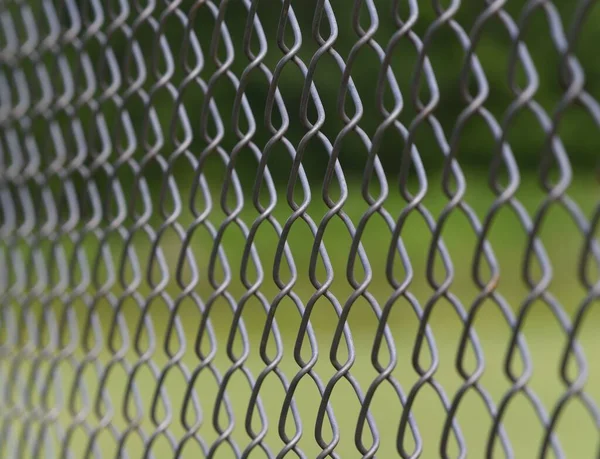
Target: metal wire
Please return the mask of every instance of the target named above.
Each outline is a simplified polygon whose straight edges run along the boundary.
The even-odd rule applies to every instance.
[[[561,137],[562,119],[576,106],[600,128],[600,104],[589,90],[577,47],[596,1],[578,0],[567,24],[558,1],[528,0],[515,13],[507,0],[430,2],[357,0],[353,2],[228,0],[84,0],[4,0],[0,2],[0,368],[0,457],[287,457],[474,457],[518,457],[507,414],[513,404],[529,405],[542,431],[535,448],[538,457],[566,457],[558,421],[574,400],[597,435],[587,440],[600,458],[600,414],[597,395],[588,389],[594,350],[585,355],[579,336],[600,296],[600,199],[589,214],[571,194],[574,151]],[[569,238],[581,239],[578,263],[579,304],[568,310],[552,287],[553,267],[541,227],[558,208],[575,223]],[[525,328],[533,307],[548,310],[554,318],[553,340],[564,344],[555,364],[562,394],[549,406],[533,386],[534,363]],[[538,169],[543,198],[533,210],[522,203],[520,160],[513,150],[511,135],[525,113],[535,120],[544,137]],[[488,187],[494,197],[483,213],[468,201],[461,142],[473,135],[473,122],[490,137]],[[506,38],[509,101],[500,115],[488,106],[494,89],[482,60],[486,30],[499,27]],[[559,60],[560,99],[549,108],[539,101],[540,85],[555,68],[540,68],[525,39],[533,21],[543,17],[550,44]],[[462,63],[453,85],[461,108],[451,124],[439,112],[445,108],[439,68],[431,61],[437,42],[451,38]],[[520,266],[501,267],[491,242],[494,222],[509,212],[516,218],[513,229],[526,237]],[[439,373],[443,360],[432,319],[445,303],[460,321],[454,359],[455,388]],[[469,285],[477,290],[474,299],[458,287],[460,261],[446,243],[452,220],[462,217],[475,238]],[[469,398],[476,397],[490,420],[481,452],[472,454],[472,437],[459,414]],[[479,316],[492,309],[507,328],[503,362],[491,362]],[[421,144],[424,131],[438,147],[443,209],[435,213],[426,201],[433,191]],[[418,319],[409,362],[401,359],[400,335],[390,319],[403,303]],[[416,260],[403,236],[413,220],[421,220],[428,249],[424,260]],[[442,426],[433,440],[417,408],[426,393],[433,394]],[[526,293],[519,301],[505,299],[499,286],[505,270],[520,270]],[[378,61],[373,76],[374,105],[360,92],[358,81],[365,52]],[[382,433],[380,394],[399,401],[392,437]],[[376,323],[366,344],[349,318],[358,309],[371,311]],[[309,170],[316,150],[326,155],[319,208]],[[358,181],[342,166],[349,143],[366,154]],[[484,375],[489,364],[501,366],[506,388],[499,397],[487,388]],[[376,220],[386,227],[381,257],[370,254],[369,229]],[[339,70],[335,107],[320,77],[324,64]],[[391,175],[382,159],[389,135],[395,136],[399,169]],[[361,349],[367,346],[371,371],[365,376],[356,368]],[[342,255],[324,242],[333,233],[349,242]],[[299,263],[293,235],[303,231],[306,265]],[[314,315],[324,308],[335,315],[325,332]],[[412,67],[402,70],[394,62],[400,52],[415,55]],[[417,275],[423,274],[429,294],[424,299],[414,292]],[[358,193],[366,207],[357,219],[349,197]],[[306,419],[306,396],[316,400],[312,419]],[[344,269],[349,295],[335,290]],[[284,315],[298,321],[297,330],[281,327]],[[264,233],[269,233],[272,258],[264,254]],[[359,406],[348,422],[344,404]],[[472,24],[459,16],[467,9],[474,13]],[[404,201],[400,210],[389,204],[396,195]],[[351,43],[340,38],[341,29],[353,33]],[[218,320],[229,310],[226,331]],[[347,403],[335,397],[346,386]],[[397,373],[416,376],[408,385]]]

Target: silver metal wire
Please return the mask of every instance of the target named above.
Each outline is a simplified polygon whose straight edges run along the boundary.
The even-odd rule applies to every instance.
[[[578,0],[567,18],[557,1],[527,0],[516,9],[506,0],[273,1],[261,0],[0,0],[0,457],[334,457],[518,457],[506,418],[513,404],[529,405],[542,432],[536,444],[537,457],[567,457],[558,428],[561,415],[576,400],[597,434],[589,440],[600,458],[600,400],[587,387],[598,349],[584,349],[579,337],[600,297],[600,201],[597,187],[591,213],[569,194],[577,151],[562,138],[562,120],[575,106],[600,129],[600,104],[590,91],[577,46],[596,1]],[[552,288],[553,266],[541,227],[557,208],[577,227],[566,237],[580,239],[577,281],[583,297],[569,310]],[[554,366],[562,394],[549,406],[532,385],[535,363],[525,329],[531,309],[542,307],[554,317],[553,339],[564,344]],[[522,171],[510,137],[525,115],[544,133],[537,168],[543,197],[533,210],[521,202]],[[493,197],[483,213],[466,199],[468,182],[460,145],[473,134],[472,125],[490,138],[488,188]],[[505,110],[498,114],[488,103],[496,88],[486,74],[485,34],[491,28],[504,35],[507,68]],[[459,322],[453,366],[459,384],[451,388],[440,372],[442,358],[432,317],[448,305]],[[491,242],[495,221],[508,212],[515,217],[513,229],[526,239],[518,264],[502,268]],[[470,396],[481,402],[489,421],[482,452],[474,453],[459,413]],[[479,317],[492,308],[507,329],[501,363],[486,353]],[[444,72],[431,58],[440,40],[450,41],[461,68],[451,81],[457,106],[448,106]],[[544,40],[558,57],[558,67],[541,67],[526,38],[532,22],[542,18],[546,25]],[[406,339],[390,320],[402,303],[418,320],[408,360],[402,360],[399,342]],[[463,218],[475,244],[474,253],[457,258],[446,242],[453,219]],[[442,426],[433,445],[416,410],[425,393],[433,394]],[[408,224],[420,219],[427,253],[416,261],[403,236]],[[526,292],[519,301],[506,299],[500,286],[505,270],[519,271]],[[395,418],[393,438],[383,434],[376,401],[384,389]],[[358,339],[349,317],[361,308],[376,319],[368,341]],[[551,107],[539,101],[540,86],[550,76],[559,80],[563,92]],[[488,365],[501,367],[507,388],[497,397],[484,383]],[[376,220],[386,228],[379,259],[370,254],[369,229]],[[356,180],[343,164],[350,144],[365,157]],[[359,84],[364,55],[371,54],[370,100]],[[469,265],[474,297],[457,287],[459,266]],[[340,403],[359,404],[348,432]],[[444,200],[440,211],[432,210],[426,200],[436,186]],[[370,374],[356,369],[362,347],[368,347]],[[332,232],[348,243],[343,254],[328,247]],[[310,420],[304,413],[306,386],[317,406]],[[334,314],[325,331],[314,314],[325,309]],[[327,159],[315,186],[315,150]],[[299,263],[296,233],[303,233],[305,264]],[[419,273],[429,294],[424,299],[414,292]],[[402,54],[415,56],[409,69],[394,61]],[[424,152],[424,131],[440,153]],[[349,199],[357,194],[364,207],[358,216]],[[382,159],[392,144],[396,170]],[[284,314],[298,321],[297,329],[283,328]],[[328,87],[321,78],[336,70],[339,74]],[[427,168],[433,164],[442,171],[437,183]],[[440,113],[447,108],[458,111],[451,121]],[[340,278],[348,285],[347,295],[336,290]],[[416,375],[408,385],[397,373]],[[346,386],[347,403],[335,397]],[[404,203],[400,209],[388,203],[397,197]],[[271,258],[264,253],[266,232]],[[225,331],[219,318],[228,313]]]

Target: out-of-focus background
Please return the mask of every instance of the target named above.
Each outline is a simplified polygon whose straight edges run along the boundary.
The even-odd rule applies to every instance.
[[[600,94],[600,62],[596,57],[600,11],[592,7],[575,33],[571,28],[580,2],[543,2],[529,14],[523,3],[508,2],[484,23],[474,49],[485,78],[485,87],[472,76],[463,92],[465,52],[460,40],[479,28],[486,2],[462,1],[451,22],[433,27],[439,14],[431,3],[418,1],[418,20],[392,51],[390,65],[402,97],[402,110],[383,135],[377,153],[384,176],[368,175],[369,143],[386,118],[377,104],[380,52],[366,44],[356,53],[350,74],[362,107],[347,94],[344,113],[351,118],[360,113],[357,129],[341,134],[347,123],[340,114],[342,78],[336,55],[346,63],[359,39],[354,24],[373,29],[382,53],[417,5],[401,1],[396,12],[390,2],[291,2],[297,27],[288,24],[280,40],[286,50],[297,46],[294,59],[280,65],[284,53],[278,45],[279,2],[258,1],[252,37],[245,43],[248,15],[247,2],[122,2],[107,5],[97,1],[16,2],[0,7],[5,25],[2,40],[3,104],[28,123],[5,121],[1,128],[4,171],[41,171],[41,175],[3,186],[3,216],[14,210],[18,220],[2,247],[8,282],[3,297],[1,380],[9,389],[0,398],[8,415],[1,418],[5,443],[29,452],[47,429],[46,452],[67,444],[77,457],[87,446],[112,458],[120,448],[133,458],[145,451],[166,458],[180,445],[182,457],[201,457],[202,447],[184,434],[195,431],[218,458],[237,457],[231,446],[219,439],[219,429],[243,451],[264,428],[265,442],[275,454],[285,447],[279,432],[302,433],[298,446],[310,458],[322,450],[315,439],[321,387],[333,385],[330,403],[336,423],[323,422],[320,433],[326,442],[339,435],[338,457],[359,457],[354,436],[362,398],[378,376],[372,360],[385,367],[394,362],[391,373],[406,395],[416,390],[412,410],[419,436],[396,440],[404,407],[389,381],[378,386],[370,406],[379,441],[378,457],[393,457],[399,441],[407,451],[423,446],[422,457],[438,457],[447,412],[465,381],[459,368],[479,380],[457,404],[456,420],[463,434],[450,437],[449,455],[455,457],[464,441],[468,457],[484,457],[493,418],[485,404],[498,406],[514,386],[509,373],[527,384],[507,405],[502,420],[515,457],[536,457],[545,434],[544,425],[573,380],[585,380],[586,399],[574,397],[564,407],[554,432],[567,457],[590,458],[598,452],[599,428],[594,408],[600,402],[599,309],[595,298],[577,332],[583,362],[566,353],[570,324],[590,294],[585,278],[598,283],[598,260],[586,252],[585,228],[598,212],[600,131],[588,104],[564,103],[570,80],[552,34],[577,35],[572,51],[585,75],[586,98]],[[314,86],[318,95],[302,114],[303,70],[320,51],[316,31],[334,46],[314,64]],[[434,239],[431,226],[449,211],[440,232],[452,265],[444,267],[439,253],[428,280],[428,255]],[[413,85],[420,61],[414,38],[420,43],[428,36],[426,49],[436,86]],[[291,416],[279,427],[287,383],[300,377],[294,398],[303,425],[295,425]],[[399,236],[407,257],[388,260],[394,226],[422,191],[421,206],[408,212]],[[487,236],[494,258],[474,269],[480,225],[494,212]],[[389,303],[390,350],[384,346],[372,356],[381,311]],[[270,79],[277,68],[285,114],[276,106],[265,120]],[[457,362],[465,318],[476,307],[472,339],[461,362]],[[526,309],[521,328],[526,344],[507,361],[515,319]],[[456,175],[444,178],[445,152],[439,136],[455,142]],[[363,261],[349,267],[355,228],[363,221]],[[339,170],[324,188],[331,144],[340,137]],[[543,261],[527,251],[529,233],[537,215],[544,215],[537,230]],[[423,309],[432,311],[427,318],[432,339],[414,352]],[[497,136],[490,123],[504,130],[514,163],[499,159]],[[349,335],[331,351],[341,310],[348,310]],[[533,68],[516,59],[511,27],[517,27]],[[384,210],[364,219],[370,207],[361,189],[369,176],[369,195],[382,198]],[[255,380],[266,374],[258,393],[265,412],[247,412]],[[302,178],[291,188],[292,154],[302,150]],[[321,227],[325,251],[311,268],[311,256],[317,227]],[[406,168],[404,127],[414,134],[414,164]],[[428,120],[418,122],[417,94],[424,105],[440,94]],[[310,309],[313,347],[303,335],[300,310]],[[483,109],[462,120],[472,96],[485,93]],[[288,228],[289,260],[277,255],[281,227]],[[563,147],[548,148],[548,125],[557,112],[555,127]],[[500,203],[489,182],[501,188],[517,184],[510,201]],[[240,80],[249,111],[233,117]],[[349,365],[348,377],[335,382],[332,359]],[[515,108],[515,99],[530,84],[533,90],[530,104]],[[408,283],[407,294],[396,299],[389,278]],[[398,105],[387,82],[382,96],[388,112]],[[269,152],[260,192],[255,192],[259,162]],[[286,193],[291,189],[295,202],[308,204],[297,220]],[[434,383],[419,384],[418,367],[432,370]],[[265,334],[268,310],[274,310],[277,329]],[[23,260],[30,283],[20,284],[17,260]],[[250,263],[244,263],[251,228],[255,251]],[[56,422],[45,424],[34,415],[38,411],[52,413]],[[300,373],[310,359],[319,381]],[[282,141],[268,125],[287,125]],[[361,440],[369,448],[375,441],[365,426]],[[357,299],[352,278],[367,288]],[[323,117],[318,134],[311,137],[310,126]],[[185,404],[192,385],[198,405]],[[229,404],[215,404],[223,386]],[[328,211],[339,202],[341,210],[329,220]],[[221,10],[226,29],[214,28]],[[492,457],[505,457],[499,440]],[[479,305],[482,288],[486,284],[490,292]],[[210,260],[218,239],[221,255]],[[463,196],[458,205],[451,202],[456,192]],[[37,212],[28,215],[28,198]],[[510,62],[516,62],[512,83]]]

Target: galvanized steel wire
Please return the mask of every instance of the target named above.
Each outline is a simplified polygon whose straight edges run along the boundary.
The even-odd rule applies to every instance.
[[[340,383],[350,385],[360,406],[352,438],[356,457],[381,457],[382,441],[371,404],[378,390],[386,384],[402,404],[393,451],[402,458],[422,456],[424,445],[413,407],[423,390],[434,391],[445,414],[441,436],[435,448],[440,457],[471,457],[457,413],[466,394],[476,394],[493,422],[486,438],[486,456],[516,457],[504,421],[510,403],[530,403],[544,431],[539,457],[565,457],[555,426],[569,402],[578,400],[600,433],[598,401],[585,391],[591,352],[585,356],[577,338],[588,311],[600,296],[599,265],[600,198],[591,217],[567,193],[573,178],[571,157],[559,134],[563,113],[576,104],[600,126],[600,104],[586,89],[586,74],[574,50],[594,0],[580,0],[568,25],[552,0],[527,0],[516,16],[507,11],[507,0],[430,2],[357,0],[343,4],[322,0],[311,3],[312,29],[302,28],[297,16],[302,2],[282,0],[269,6],[278,10],[277,35],[268,35],[258,14],[259,0],[84,0],[4,0],[0,2],[0,238],[0,457],[101,457],[104,431],[124,458],[128,438],[139,438],[142,457],[157,457],[153,444],[166,440],[173,457],[185,457],[185,446],[193,442],[204,457],[249,457],[260,450],[264,457],[307,457],[300,440],[314,435],[321,457],[340,457],[341,434],[332,397]],[[579,258],[579,283],[586,292],[572,318],[551,291],[552,265],[539,234],[543,220],[558,206],[572,218],[583,241]],[[534,365],[522,327],[533,304],[542,302],[554,315],[567,343],[560,358],[562,397],[548,410],[529,384]],[[509,210],[517,217],[527,242],[521,268],[528,294],[515,309],[498,291],[501,270],[488,236],[498,214]],[[532,113],[544,132],[545,144],[538,174],[546,197],[533,214],[517,198],[521,175],[508,135],[522,112]],[[465,198],[467,181],[457,153],[468,122],[478,118],[494,140],[488,180],[495,199],[485,214],[477,213]],[[491,89],[478,54],[481,37],[491,21],[501,26],[511,41],[508,78],[513,97],[501,119],[485,106]],[[464,56],[457,86],[464,104],[452,127],[437,118],[441,98],[429,51],[441,32],[453,34]],[[496,307],[510,329],[502,370],[511,387],[497,401],[480,382],[487,362],[475,322],[483,305]],[[558,75],[564,94],[551,112],[536,100],[541,73],[557,70],[536,66],[523,37],[533,16],[544,14],[551,42],[561,60]],[[463,324],[454,365],[462,384],[450,393],[436,375],[440,359],[429,318],[440,302],[449,303]],[[470,262],[472,282],[479,292],[473,300],[454,293],[455,263],[443,239],[449,218],[462,214],[476,237],[476,255]],[[387,319],[400,299],[412,307],[420,323],[411,351],[415,382],[403,387],[393,373],[399,366],[395,338]],[[357,303],[369,305],[378,320],[370,351],[376,376],[365,384],[352,370],[357,351],[347,317]],[[423,303],[411,292],[415,268],[401,235],[407,219],[421,218],[430,233],[425,275],[432,293]],[[358,220],[350,217],[345,206],[353,182],[347,181],[339,156],[347,139],[360,139],[367,154],[360,192],[367,208]],[[392,293],[384,298],[371,287],[374,271],[364,243],[365,228],[374,217],[386,223],[391,238],[384,269]],[[333,294],[334,265],[323,238],[332,223],[350,238],[344,274],[353,292],[346,298]],[[353,78],[357,56],[367,49],[378,58],[375,113],[366,109]],[[299,276],[288,235],[303,224],[312,235],[307,276],[313,289],[307,300],[294,290]],[[336,112],[326,112],[314,77],[324,58],[336,64],[341,75]],[[428,125],[441,152],[442,183],[429,184],[416,135]],[[325,302],[338,316],[330,349],[318,345],[312,310]],[[391,178],[378,157],[383,137],[391,131],[403,140],[399,174]],[[328,154],[328,163],[318,197],[305,172],[305,155],[315,144]],[[300,322],[293,348],[285,347],[275,314],[283,302],[295,305]],[[392,61],[399,43],[416,54],[409,93],[400,88]],[[302,418],[295,393],[310,379],[321,397],[314,427]],[[351,8],[355,41],[345,56],[337,48],[337,8]],[[302,75],[298,112],[289,112],[281,87],[290,69]],[[264,382],[276,377],[285,394],[278,418],[267,416]],[[235,163],[244,150],[253,152],[257,168],[251,192],[245,192]],[[251,340],[243,312],[250,301],[262,305],[266,319],[258,340]],[[245,239],[239,272],[232,270],[222,240],[233,231]],[[242,48],[234,44],[227,11],[237,2],[246,13]],[[192,239],[201,230],[212,238],[205,278],[201,276]],[[272,156],[289,154],[291,166],[286,189],[278,187],[270,171]],[[227,306],[232,312],[231,328],[226,340],[217,340],[210,311]],[[263,227],[271,230],[275,254],[273,266],[265,265],[254,241]],[[258,73],[269,89],[260,114],[247,95],[249,80]],[[246,380],[250,394],[243,408],[234,406],[227,385],[241,374]],[[181,305],[192,302],[202,315],[195,337],[186,336]],[[175,370],[186,380],[182,406],[174,408],[167,380]],[[108,383],[114,371],[127,377],[123,406],[114,405]],[[219,159],[225,172],[219,189],[210,186],[205,166],[210,157]],[[447,200],[437,216],[424,203],[433,185],[440,186]],[[207,372],[219,387],[209,404],[194,382]],[[149,306],[157,302],[166,306],[166,333],[157,334]],[[151,375],[152,400],[145,411],[138,371]],[[213,95],[224,86],[235,94],[231,108],[220,108]],[[476,19],[468,28],[456,18],[465,5],[479,9]],[[421,34],[416,25],[424,8],[433,8],[436,17]],[[381,21],[393,21],[395,31],[386,43],[377,40]],[[132,328],[121,312],[133,303],[139,308],[140,321]],[[165,254],[164,234],[175,234],[180,248],[178,254]],[[187,189],[178,179],[177,166],[182,163],[194,174]],[[324,133],[326,115],[343,123],[335,137]],[[399,193],[406,204],[398,213],[385,206],[390,195]],[[249,370],[248,355],[257,348],[263,368],[257,373]],[[298,143],[288,137],[289,123],[299,123],[304,133]],[[224,349],[230,362],[223,372],[215,362],[216,349]],[[281,201],[290,207],[289,218],[280,222],[273,213]],[[284,355],[293,355],[297,372],[284,372],[280,365]],[[379,125],[370,136],[362,126],[364,117],[378,117]],[[167,24],[177,23],[183,41],[170,43]],[[310,203],[321,198],[326,207],[324,216],[309,213]],[[271,278],[279,291],[271,298],[263,292],[264,279]],[[329,360],[333,372],[326,376],[316,369],[317,359]],[[185,104],[190,91],[202,92],[202,106]],[[76,454],[72,437],[85,431],[87,443]],[[98,315],[102,307],[114,311],[107,330]],[[316,47],[309,61],[302,59],[300,50],[308,41]],[[160,188],[146,176],[150,167],[160,171]],[[407,104],[416,112],[408,124],[400,119]],[[249,440],[243,444],[232,433],[240,425]],[[233,279],[244,285],[241,296],[231,292]],[[217,433],[211,441],[202,434],[206,423]],[[119,428],[112,420],[119,410],[127,423]],[[92,388],[83,375],[90,370],[98,376]],[[64,368],[72,368],[72,384],[64,385]],[[259,128],[269,133],[268,142],[255,140]],[[255,210],[254,221],[243,219],[243,208]],[[278,62],[270,67],[266,55],[277,50]],[[270,444],[268,432],[276,432],[282,445]],[[164,363],[153,358],[157,348],[167,356]],[[246,62],[242,72],[235,71],[234,60]],[[176,255],[175,270],[169,269],[168,255]],[[141,107],[142,118],[131,116],[133,106]],[[145,241],[148,253],[140,253],[139,240]],[[166,124],[161,122],[161,110],[169,110]],[[180,217],[186,212],[193,217],[185,224]]]

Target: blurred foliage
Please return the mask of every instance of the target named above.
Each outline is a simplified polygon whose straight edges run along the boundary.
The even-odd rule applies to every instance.
[[[223,124],[222,146],[229,155],[254,125],[251,139],[258,149],[242,148],[235,159],[237,173],[253,181],[257,165],[256,153],[263,151],[272,134],[265,125],[265,102],[270,84],[261,67],[256,67],[243,77],[254,122],[241,115],[237,135],[232,114],[238,81],[251,61],[243,48],[248,11],[242,0],[230,0],[223,10],[226,31],[222,31],[215,54],[222,63],[232,56],[221,36],[229,34],[234,52],[229,71],[220,77],[211,48],[215,43],[215,9],[191,0],[181,2],[173,14],[166,9],[171,2],[157,1],[150,19],[143,20],[142,2],[114,2],[100,11],[98,2],[78,0],[84,34],[82,40],[65,41],[61,52],[67,56],[80,96],[92,87],[92,103],[77,105],[72,113],[60,112],[55,116],[66,127],[74,117],[82,121],[87,143],[98,149],[102,145],[97,113],[104,114],[112,141],[110,163],[115,164],[130,148],[139,163],[155,144],[157,154],[167,159],[185,137],[180,108],[185,110],[192,138],[187,150],[197,159],[207,146],[200,123],[209,84]],[[485,1],[462,1],[453,25],[444,25],[433,34],[427,49],[441,97],[434,111],[448,140],[458,133],[457,156],[463,167],[488,167],[496,151],[494,136],[479,114],[469,119],[460,132],[453,132],[458,117],[468,105],[459,88],[461,71],[465,64],[465,54],[455,30],[460,26],[469,34],[485,7]],[[495,15],[486,22],[475,50],[486,75],[489,92],[484,105],[501,125],[515,95],[509,84],[509,64],[514,46],[505,26]],[[552,116],[565,92],[559,81],[560,56],[553,43],[547,15],[541,6],[524,24],[522,38],[536,66],[539,85],[534,99]],[[598,127],[583,107],[573,104],[561,115],[558,130],[575,168],[582,170],[597,166],[599,143]],[[384,118],[376,105],[376,84],[381,64],[375,49],[366,45],[359,50],[350,73],[361,99],[363,113],[358,126],[371,138]],[[345,125],[337,110],[342,72],[333,56],[326,52],[317,62],[314,80],[326,116],[322,131],[332,143]],[[534,116],[527,108],[513,118],[506,137],[522,170],[537,168],[547,136]],[[600,65],[595,48],[600,38],[600,7],[590,11],[574,50],[586,74],[586,90],[593,96],[600,95]],[[410,40],[402,38],[392,53],[392,67],[405,103],[399,120],[408,128],[416,117],[412,91],[418,54]],[[307,132],[300,118],[300,102],[304,81],[303,73],[293,61],[283,67],[278,86],[285,101],[289,125],[286,136],[295,147]],[[283,55],[276,40],[281,11],[280,1],[260,0],[250,48],[254,54],[260,53],[258,26],[263,29],[267,50],[261,62],[272,72]],[[335,26],[324,15],[319,30],[325,38],[335,33],[334,49],[345,61],[359,38],[353,25],[354,2],[331,0]],[[401,1],[399,11],[392,12],[391,2],[376,2],[377,17],[369,16],[366,0],[359,9],[359,20],[364,30],[377,23],[375,39],[384,50],[398,27],[398,18],[407,19],[409,2]],[[318,0],[292,1],[292,5],[303,37],[298,55],[307,66],[319,47],[312,30]],[[362,173],[369,149],[355,132],[350,132],[342,139],[340,158],[345,174]],[[443,166],[443,156],[430,124],[424,123],[416,131],[415,142],[427,169],[434,172]],[[405,144],[403,137],[392,128],[387,130],[378,153],[388,175],[397,174]],[[309,142],[302,161],[310,180],[320,182],[330,156],[319,139]],[[280,184],[288,180],[291,158],[280,142],[272,149],[268,164],[271,173]],[[416,2],[421,10],[413,30],[423,39],[437,17],[432,2]],[[61,93],[65,86],[60,60],[50,53],[46,57],[50,63],[54,92]],[[144,173],[151,182],[163,180],[166,161],[144,161]],[[572,22],[577,2],[556,2],[566,32]],[[192,179],[190,162],[183,157],[172,165],[178,182]],[[225,161],[214,155],[205,165],[209,176],[221,181]],[[193,17],[190,29],[198,38],[201,56],[195,55],[187,37],[186,22]],[[506,2],[505,11],[518,21],[523,5],[519,2]],[[64,26],[72,26],[75,20],[60,1]],[[41,116],[35,128],[43,139],[48,130],[46,120]],[[89,58],[96,74],[87,76],[81,63]],[[284,42],[290,47],[294,41],[292,27],[286,27]],[[518,67],[518,83],[522,87],[529,81],[524,71]],[[418,93],[424,101],[431,97],[424,81]],[[346,113],[352,117],[357,109],[347,96]],[[314,123],[316,116],[315,104],[309,102],[308,117]],[[209,118],[208,131],[213,138],[217,131],[213,117]],[[201,68],[197,80],[189,80],[190,68]],[[130,118],[135,141],[123,129]],[[282,116],[274,109],[273,124],[280,127]],[[65,139],[73,152],[78,147],[68,133]],[[161,129],[153,133],[151,119],[154,114]],[[39,8],[38,20],[43,31],[45,11]],[[471,77],[469,87],[472,95],[480,90]],[[385,100],[387,109],[393,108],[388,88]],[[26,72],[35,80],[35,72]]]

